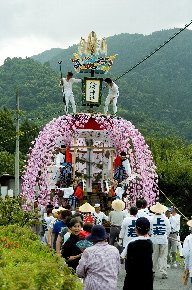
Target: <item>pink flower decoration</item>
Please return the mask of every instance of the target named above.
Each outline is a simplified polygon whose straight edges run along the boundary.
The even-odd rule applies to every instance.
[[[153,162],[153,158],[148,146],[145,142],[144,138],[131,122],[118,117],[118,118],[96,114],[81,114],[76,116],[68,115],[55,118],[45,126],[36,139],[32,143],[34,148],[30,148],[30,154],[28,154],[28,159],[27,164],[24,168],[22,191],[22,195],[24,199],[24,208],[29,210],[37,193],[39,196],[39,200],[40,204],[45,205],[50,201],[50,195],[48,185],[47,183],[48,175],[47,169],[52,159],[52,153],[55,149],[57,147],[64,143],[69,149],[73,141],[74,137],[78,130],[83,130],[86,125],[89,121],[94,120],[100,126],[100,130],[106,132],[105,140],[111,143],[116,148],[116,155],[123,151],[127,152],[132,169],[132,173],[135,177],[134,182],[130,182],[128,190],[132,202],[134,202],[137,197],[143,197],[147,199],[149,205],[154,204],[159,194],[157,187],[158,177],[156,173],[156,168]],[[84,141],[79,140],[79,145],[85,145]],[[142,185],[142,189],[137,189],[138,184]],[[57,204],[57,197],[55,197],[54,203]]]

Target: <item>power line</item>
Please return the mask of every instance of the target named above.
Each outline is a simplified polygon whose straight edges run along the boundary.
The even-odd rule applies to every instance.
[[[153,51],[149,54],[146,56],[140,61],[129,69],[119,76],[113,81],[115,81],[119,79],[125,75],[130,72],[142,63],[148,59],[162,48],[167,44],[173,39],[186,29],[188,27],[192,24],[192,20],[191,19],[190,23],[187,24],[176,33],[172,36],[166,41]]]
[[[184,218],[184,219],[188,221],[189,219],[177,208],[174,204],[166,195],[163,191],[159,189],[159,190],[165,197],[175,208]]]

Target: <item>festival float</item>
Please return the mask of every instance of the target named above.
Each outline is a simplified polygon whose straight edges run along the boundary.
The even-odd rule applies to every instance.
[[[78,53],[74,53],[74,57],[71,61],[77,74],[85,73],[89,76],[82,78],[82,104],[85,108],[86,112],[69,114],[64,101],[65,110],[65,114],[49,122],[42,130],[32,144],[23,176],[22,192],[24,209],[30,209],[34,201],[37,197],[40,205],[47,205],[50,201],[57,205],[63,205],[63,203],[72,200],[73,190],[71,191],[73,179],[80,180],[83,190],[83,200],[81,203],[88,201],[91,205],[95,202],[101,203],[103,209],[107,210],[107,208],[114,197],[112,197],[111,188],[115,181],[122,192],[122,199],[125,201],[126,205],[130,202],[135,202],[137,198],[143,198],[147,201],[149,206],[155,204],[159,194],[158,187],[158,179],[151,152],[142,135],[131,122],[113,114],[101,113],[96,113],[93,108],[101,106],[101,99],[104,98],[104,75],[108,73],[117,55],[107,56],[107,45],[104,37],[100,42],[97,38],[95,32],[91,32],[87,41],[82,38],[79,45]],[[128,164],[130,169],[128,175],[122,164],[118,163],[122,152],[125,153]],[[63,147],[64,162],[57,166],[56,161],[57,155],[61,153]],[[119,88],[120,93],[119,98],[121,98],[121,88]]]

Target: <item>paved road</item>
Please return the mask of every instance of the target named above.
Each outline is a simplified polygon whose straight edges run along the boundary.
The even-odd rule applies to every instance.
[[[184,265],[179,265],[177,269],[173,269],[173,268],[168,269],[168,279],[161,279],[161,276],[157,274],[156,278],[155,276],[154,286],[154,290],[192,290],[192,284],[189,283],[189,281],[187,286],[182,285],[183,266]],[[122,290],[123,288],[124,279],[125,275],[124,265],[121,265],[121,270],[119,274],[118,284],[117,286],[117,290]]]

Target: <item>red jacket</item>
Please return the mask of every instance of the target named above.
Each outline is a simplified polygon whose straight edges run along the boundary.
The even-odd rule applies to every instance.
[[[72,163],[72,155],[69,150],[66,150],[65,153],[65,162],[68,163]]]
[[[75,196],[79,199],[77,200],[82,200],[83,198],[83,191],[82,187],[78,185],[74,190],[74,196]]]
[[[116,195],[114,187],[115,186],[111,187],[110,192],[111,192],[111,196],[114,197]]]
[[[122,165],[122,160],[120,155],[118,155],[115,160],[114,163],[114,169],[118,168],[117,167]]]

